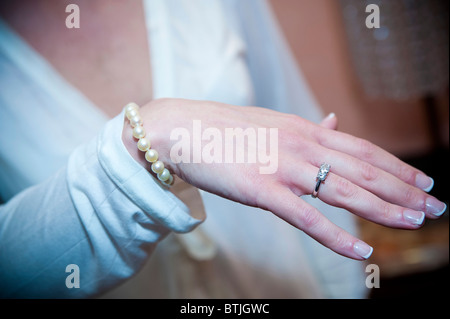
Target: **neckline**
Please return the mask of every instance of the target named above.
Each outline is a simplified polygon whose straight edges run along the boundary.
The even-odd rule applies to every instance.
[[[0,17],[0,50],[6,55],[9,60],[34,81],[38,85],[44,90],[58,99],[64,97],[73,101],[91,117],[106,120],[110,118],[99,108],[82,92],[70,83],[55,68],[49,61],[38,52],[19,34]],[[64,108],[65,103],[61,103],[63,110],[71,113],[70,109]]]

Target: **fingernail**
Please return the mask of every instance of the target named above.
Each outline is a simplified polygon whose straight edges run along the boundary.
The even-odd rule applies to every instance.
[[[330,119],[336,116],[334,112],[333,112],[329,114],[328,115],[326,118],[326,119]]]
[[[430,197],[426,199],[426,207],[427,213],[430,213],[438,217],[442,215],[446,210],[447,209],[447,205],[433,197]]]
[[[354,244],[353,249],[356,254],[365,259],[368,259],[371,255],[373,251],[373,248],[365,243],[361,241],[359,241]]]
[[[416,186],[427,192],[431,191],[434,185],[434,180],[430,177],[427,176],[423,174],[418,174],[417,173],[415,183],[416,181]]]
[[[423,222],[425,217],[425,214],[422,212],[410,210],[406,210],[403,212],[403,216],[405,220],[412,224],[417,225],[422,225]]]

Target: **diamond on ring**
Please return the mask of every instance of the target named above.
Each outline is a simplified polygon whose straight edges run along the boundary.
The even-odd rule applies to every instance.
[[[327,175],[329,172],[331,167],[330,165],[326,163],[322,163],[319,169],[319,171],[317,175],[317,180],[324,181],[326,179]]]
[[[319,188],[322,182],[324,182],[329,172],[331,167],[330,165],[326,163],[322,163],[319,169],[316,179],[316,185],[311,196],[314,198],[317,198],[318,194]]]

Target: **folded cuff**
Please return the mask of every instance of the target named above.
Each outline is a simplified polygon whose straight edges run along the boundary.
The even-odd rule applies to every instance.
[[[192,216],[188,207],[165,187],[140,164],[131,156],[122,141],[122,134],[124,119],[124,111],[108,122],[103,130],[100,134],[97,147],[98,157],[99,161],[106,173],[116,185],[119,188],[145,213],[151,218],[172,231],[182,233],[190,231],[203,221]]]

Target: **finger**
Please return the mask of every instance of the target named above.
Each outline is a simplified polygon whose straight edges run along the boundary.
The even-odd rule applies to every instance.
[[[337,130],[338,122],[337,118],[335,114],[336,113],[331,113],[326,117],[324,118],[320,124],[322,127],[333,130]]]
[[[349,135],[341,132],[329,130],[321,130],[316,134],[316,139],[319,143],[327,148],[351,155],[363,161],[371,164],[390,173],[405,182],[428,192],[432,189],[434,183],[433,179],[429,177],[421,171],[405,163],[393,155],[370,142],[366,140]]]
[[[379,224],[393,228],[416,229],[420,227],[423,223],[425,216],[423,212],[407,208],[387,202],[346,179],[335,174],[331,171],[324,182],[320,186],[318,196],[321,200],[333,206],[343,208],[361,217]],[[303,190],[306,194],[311,194],[316,184],[315,178],[318,170],[315,166],[304,164],[301,172],[297,173],[296,179],[297,187],[305,187],[311,191]]]
[[[294,194],[289,188],[280,185],[271,188],[270,196],[262,196],[261,207],[271,211],[276,215],[316,240],[323,245],[329,248],[337,253],[347,257],[359,260],[363,260],[369,258],[373,250],[369,245],[355,237],[331,222],[315,208]]]
[[[351,182],[376,195],[386,201],[395,204],[415,210],[425,212],[428,218],[437,218],[445,212],[446,208],[446,204],[441,202],[434,197],[415,187],[408,184],[391,174],[368,163],[347,154],[324,148],[315,153],[314,158],[320,158],[324,161],[332,165],[332,171],[336,174],[343,177]],[[313,162],[312,164],[318,167],[321,163]]]

